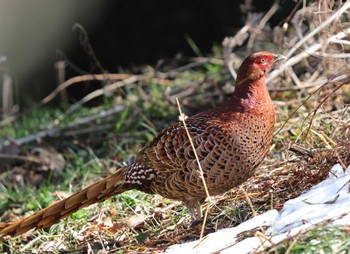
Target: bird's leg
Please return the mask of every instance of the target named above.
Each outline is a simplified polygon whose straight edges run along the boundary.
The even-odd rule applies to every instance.
[[[189,212],[193,221],[200,219],[204,216],[203,215],[201,207],[201,202],[198,200],[196,200],[190,204],[187,205]]]
[[[202,218],[203,216],[202,210],[201,207],[201,202],[198,200],[197,199],[195,204],[196,212],[198,218]]]

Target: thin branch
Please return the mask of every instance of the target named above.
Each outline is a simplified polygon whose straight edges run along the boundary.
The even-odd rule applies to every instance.
[[[195,145],[194,144],[191,135],[188,130],[185,119],[186,117],[184,113],[182,112],[180,104],[178,98],[176,98],[176,100],[178,108],[180,115],[179,117],[183,124],[187,135],[189,139],[191,146],[194,152],[195,158],[197,162],[200,174],[200,177],[203,183],[204,188],[208,201],[208,202],[212,202],[207,186],[204,176],[203,170],[199,160],[198,154],[197,154]],[[199,242],[202,240],[204,233],[206,222],[209,211],[209,206],[207,206],[201,230]]]
[[[42,160],[40,160],[32,156],[25,156],[9,154],[0,153],[0,158],[3,159],[16,160],[32,162],[39,164],[42,164]]]
[[[330,37],[326,42],[322,41],[319,42],[314,44],[299,54],[295,56],[290,58],[286,61],[285,61],[283,65],[280,65],[280,68],[276,69],[270,73],[267,79],[267,83],[268,82],[274,79],[287,69],[287,68],[292,66],[298,63],[302,60],[308,57],[312,54],[319,50],[320,48],[331,41],[335,39],[342,39],[346,37],[350,32],[350,28],[349,28]]]
[[[108,78],[108,80],[123,80],[132,77],[136,76],[135,75],[127,74],[115,74],[108,73],[110,74],[89,74],[77,76],[74,77],[69,79],[61,84],[52,92],[41,101],[40,104],[41,105],[45,104],[52,100],[58,94],[63,90],[72,85],[76,83],[87,81],[94,81],[96,80],[101,81],[106,80],[106,75]],[[153,78],[152,81],[155,82],[163,84],[167,84],[170,82],[166,81],[162,82],[163,81],[156,78]],[[140,80],[146,79],[148,77],[145,75],[141,75],[137,76]]]
[[[56,89],[47,96],[41,100],[40,105],[46,104],[50,101],[62,91],[66,89],[68,87],[76,83],[87,81],[98,80],[105,80],[105,74],[86,74],[88,75],[84,75],[76,76],[67,80],[59,85]],[[107,74],[109,75],[109,79],[116,80],[124,79],[129,77],[131,75],[125,74]]]
[[[18,145],[20,145],[44,138],[49,137],[56,137],[61,135],[65,135],[72,134],[70,135],[78,134],[72,131],[79,126],[101,119],[120,112],[124,110],[123,106],[119,105],[115,107],[108,110],[104,110],[99,112],[98,114],[79,119],[71,123],[67,126],[63,127],[60,127],[44,130],[13,141]],[[97,130],[99,129],[94,129]]]
[[[275,137],[277,134],[281,132],[281,131],[284,127],[289,121],[296,113],[304,104],[307,101],[314,95],[322,88],[327,85],[331,83],[331,81],[327,81],[327,82],[323,84],[306,98],[303,103],[300,104],[288,117],[284,122],[280,128],[275,132],[273,136]]]
[[[350,58],[350,53],[335,53],[319,52],[314,52],[313,55],[321,57],[334,58]]]
[[[312,124],[317,112],[319,109],[329,97],[346,84],[347,83],[341,83],[335,88],[327,95],[326,95],[324,99],[321,100],[321,101],[314,110],[314,111],[309,113],[307,117],[305,119],[303,123],[304,125],[305,120],[311,115],[312,115],[310,121],[309,125],[306,132],[305,138],[306,138],[311,128]]]
[[[55,122],[56,125],[61,121],[68,115],[72,113],[82,106],[85,103],[99,96],[110,93],[118,88],[123,87],[123,86],[137,82],[139,79],[139,77],[135,75],[128,78],[122,81],[116,82],[112,84],[108,85],[89,94],[82,98],[81,100],[69,107],[69,109],[63,114],[56,119]]]
[[[252,49],[253,47],[254,42],[256,37],[258,33],[257,32],[262,30],[265,26],[268,21],[274,14],[277,10],[278,10],[279,6],[276,2],[275,4],[273,4],[269,11],[268,11],[260,21],[257,27],[257,29],[258,31],[252,33],[248,41],[247,46],[248,49]]]
[[[178,109],[180,114],[180,118],[185,128],[186,133],[188,137],[192,148],[194,152],[195,158],[197,162],[199,169],[200,174],[207,197],[210,202],[212,201],[208,190],[207,185],[205,180],[204,175],[199,159],[198,155],[196,151],[196,148],[193,142],[191,135],[188,130],[187,127],[185,119],[186,118],[184,113],[182,112],[180,104],[178,99],[176,97],[177,106],[178,104]]]
[[[302,39],[294,46],[291,49],[286,55],[287,58],[291,57],[295,51],[301,47],[304,43],[310,39],[315,35],[321,31],[330,24],[336,19],[340,17],[340,15],[347,11],[350,7],[350,1],[348,1],[344,3],[343,6],[330,17],[327,19],[315,29],[314,29]],[[332,35],[332,40],[336,39],[334,38],[340,39]]]
[[[80,32],[79,37],[81,45],[83,46],[85,50],[88,55],[92,60],[96,66],[103,74],[107,74],[106,70],[103,67],[101,63],[98,59],[91,45],[90,40],[88,34],[82,25],[78,23],[75,23],[73,26],[73,30],[77,30]],[[106,79],[108,79],[108,76],[106,76]]]

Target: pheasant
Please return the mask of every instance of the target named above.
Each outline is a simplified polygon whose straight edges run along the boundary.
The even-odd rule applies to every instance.
[[[264,158],[269,149],[272,139],[275,118],[274,107],[269,95],[266,84],[266,79],[268,71],[275,62],[286,57],[268,52],[256,52],[248,56],[243,62],[238,71],[235,90],[231,98],[221,105],[214,109],[194,115],[186,119],[186,125],[191,137],[201,166],[209,195],[219,195],[242,183],[252,176],[255,170]],[[95,203],[103,201],[115,195],[131,189],[135,189],[152,194],[157,194],[170,199],[179,200],[192,210],[205,200],[206,194],[196,158],[183,123],[177,122],[159,132],[150,143],[145,146],[138,154],[134,162],[118,170],[113,174],[52,205],[14,223],[0,226],[0,241],[6,235],[17,236],[31,229],[39,229],[48,227],[78,210]]]

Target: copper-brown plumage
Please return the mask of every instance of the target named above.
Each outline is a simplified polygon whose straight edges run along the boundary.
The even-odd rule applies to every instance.
[[[256,52],[246,58],[239,69],[237,78],[235,91],[229,100],[215,109],[191,116],[185,121],[194,143],[210,195],[217,195],[223,193],[247,180],[254,172],[265,156],[271,144],[275,117],[274,108],[266,86],[266,76],[273,63],[283,57],[267,52]],[[46,208],[37,212],[30,216],[8,225],[0,225],[0,239],[6,235],[16,236],[33,228],[38,229],[47,227],[68,216],[82,208],[107,199],[119,193],[132,189],[136,189],[153,194],[159,194],[167,198],[179,200],[190,208],[194,208],[197,204],[203,202],[206,196],[194,152],[182,123],[178,122],[163,130],[147,145],[138,154],[134,163],[117,170],[117,172],[82,190],[65,199],[61,200]]]

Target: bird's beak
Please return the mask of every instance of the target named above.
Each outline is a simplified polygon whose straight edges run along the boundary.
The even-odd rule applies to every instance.
[[[279,54],[274,54],[275,60],[274,58],[274,62],[281,61],[279,60],[284,60],[287,58],[283,55]]]

